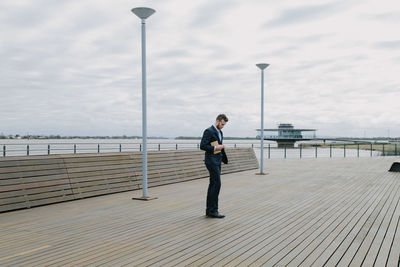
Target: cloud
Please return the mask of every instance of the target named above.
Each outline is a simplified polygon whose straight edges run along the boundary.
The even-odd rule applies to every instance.
[[[317,19],[325,18],[333,15],[337,12],[342,10],[347,7],[340,1],[335,1],[327,4],[309,5],[304,5],[293,8],[289,8],[282,11],[280,15],[273,19],[267,22],[263,27],[280,27],[289,25],[294,24],[302,23],[316,20]]]
[[[367,21],[374,20],[387,23],[399,23],[400,21],[400,12],[398,11],[394,11],[390,12],[386,12],[377,14],[365,15],[361,17]]]
[[[222,20],[223,16],[230,10],[234,8],[238,5],[238,0],[220,0],[218,1],[211,1],[205,2],[196,8],[196,12],[190,24],[191,27],[201,28],[206,27],[212,26],[218,24],[218,22]]]
[[[162,58],[186,58],[190,56],[189,52],[187,50],[181,49],[172,49],[174,50],[169,50],[159,54],[158,56]]]
[[[384,49],[391,49],[389,50],[396,49],[400,49],[400,40],[392,40],[390,41],[386,41],[376,42],[374,45],[375,48]]]

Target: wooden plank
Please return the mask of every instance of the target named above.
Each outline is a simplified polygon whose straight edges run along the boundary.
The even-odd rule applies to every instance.
[[[109,173],[105,175],[101,173],[100,174],[100,175],[89,176],[85,176],[81,177],[77,176],[73,178],[70,178],[71,185],[72,184],[78,184],[82,182],[87,182],[101,180],[106,180],[121,179],[121,178],[131,180],[137,180],[139,179],[137,175],[132,174],[132,172],[120,172],[113,174]]]
[[[124,167],[120,169],[112,169],[96,170],[77,172],[72,172],[68,174],[68,175],[71,180],[75,180],[79,178],[81,180],[91,180],[91,177],[102,176],[111,176],[117,174],[127,174],[134,176],[136,173],[133,169]]]
[[[62,164],[47,164],[42,163],[44,164],[29,165],[27,166],[15,166],[3,168],[0,168],[0,174],[15,173],[15,172],[22,173],[27,172],[40,171],[47,170],[62,169],[66,167]]]
[[[394,237],[393,237],[391,246],[388,259],[387,260],[387,266],[395,266],[400,264],[400,243],[397,241],[400,240],[400,217],[397,222],[396,231]]]
[[[21,190],[18,192],[19,196],[16,195],[11,197],[0,199],[0,205],[3,205],[15,203],[22,203],[20,202],[26,203],[30,207],[35,205],[31,204],[36,200],[41,199],[45,199],[55,197],[61,197],[69,195],[72,195],[72,190],[69,188],[57,190],[55,190],[52,188],[40,188],[41,190],[40,192],[36,192],[34,193],[29,190]]]
[[[118,183],[126,182],[133,183],[131,182],[135,183],[136,181],[136,179],[131,179],[128,177],[122,177],[124,178],[116,179],[111,179],[113,180],[105,179],[101,179],[89,182],[82,182],[70,184],[73,189],[77,189],[79,188],[87,190],[91,190],[91,188],[94,188],[100,185],[107,185],[111,186],[111,184]]]
[[[85,198],[98,196],[111,194],[116,193],[126,192],[127,191],[137,190],[140,188],[136,185],[126,185],[128,186],[123,186],[115,188],[105,188],[101,189],[101,187],[96,188],[96,190],[87,191],[83,191],[77,194],[78,193],[75,193],[75,197],[76,199],[80,199]]]
[[[388,222],[382,225],[385,220],[389,221],[391,216],[387,216],[391,206],[394,201],[395,196],[398,196],[399,188],[398,183],[397,185],[393,184],[392,186],[394,190],[393,190],[387,195],[384,203],[382,207],[377,214],[377,215],[369,228],[366,232],[365,236],[361,244],[358,249],[351,262],[354,265],[366,263],[370,263],[374,262],[380,248],[382,241],[384,233],[385,234],[388,227]],[[397,198],[396,201],[397,204]]]
[[[61,169],[45,170],[38,170],[30,172],[23,172],[5,173],[1,174],[0,185],[5,184],[9,181],[7,180],[18,179],[23,179],[32,177],[36,177],[47,176],[65,174],[67,173],[65,169],[59,168]]]
[[[115,188],[121,187],[128,186],[136,187],[137,184],[133,182],[130,181],[122,183],[114,184],[109,183],[106,181],[103,182],[105,183],[100,183],[100,181],[96,184],[84,185],[80,185],[76,187],[72,187],[74,194],[80,194],[84,192],[87,192],[103,190],[109,190],[114,187]],[[119,184],[120,186],[117,185]]]
[[[19,203],[28,201],[26,196],[23,194],[21,194],[17,196],[13,196],[5,198],[0,198],[0,205],[6,205],[14,203]]]
[[[122,165],[133,165],[133,164],[132,160],[128,159],[114,159],[112,160],[106,160],[88,161],[90,162],[85,161],[81,161],[70,163],[65,163],[65,166],[69,169],[80,168],[91,167],[108,166],[112,166],[117,165],[115,166]]]
[[[42,186],[37,188],[31,188],[20,190],[14,191],[10,191],[0,192],[0,199],[10,198],[15,197],[23,196],[29,194],[35,194],[43,192]],[[71,189],[71,187],[69,183],[65,183],[67,184],[53,185],[52,184],[51,189],[52,191],[63,190],[67,190]]]
[[[16,160],[14,157],[0,158],[0,169],[6,169],[4,168],[19,166],[19,167],[26,166],[47,165],[59,164],[63,164],[63,160],[60,158],[48,158],[47,156],[43,156],[39,159],[35,157],[31,159],[31,156],[27,156],[29,157],[25,157],[22,159]],[[4,159],[9,159],[7,160]]]
[[[49,189],[43,189],[43,191],[39,193],[33,194],[27,194],[27,197],[29,201],[29,203],[32,203],[36,201],[36,200],[49,199],[55,197],[62,197],[72,195],[73,193],[71,189],[61,190],[52,190],[52,188],[47,188]]]
[[[69,179],[56,179],[58,180],[53,180],[47,181],[37,182],[20,184],[4,186],[0,187],[0,192],[4,192],[20,190],[34,188],[39,188],[49,186],[58,185],[69,184]]]
[[[47,181],[68,179],[68,175],[66,173],[62,172],[55,172],[55,174],[49,174],[47,171],[44,175],[36,176],[25,177],[13,178],[2,180],[0,182],[1,187],[0,188],[0,192],[2,191],[2,187],[5,186],[9,186],[27,183],[31,183]]]
[[[400,226],[399,227],[400,215],[400,195],[397,195],[397,202],[394,208],[393,214],[390,217],[389,225],[387,226],[387,230],[383,239],[382,244],[374,263],[375,266],[395,266],[396,262],[400,257],[400,246],[398,240],[400,240],[400,236],[399,231],[397,231],[397,238],[396,235],[396,229],[398,230]]]
[[[16,210],[20,209],[27,208],[29,207],[26,202],[16,202],[18,203],[14,203],[5,205],[1,205],[0,208],[0,212],[5,212],[11,210]]]
[[[121,164],[119,165],[103,165],[87,167],[77,168],[68,168],[68,173],[69,175],[73,175],[75,173],[87,173],[99,171],[116,170],[123,169],[127,169],[131,168],[132,169],[136,166],[132,164]]]
[[[74,195],[63,195],[61,196],[51,197],[42,199],[34,200],[29,201],[29,207],[34,207],[44,205],[51,204],[68,201],[73,200],[75,199]]]
[[[27,160],[27,161],[36,160],[47,160],[56,159],[56,160],[61,158],[60,155],[33,155],[29,156],[16,156],[4,157],[0,157],[0,162],[4,163],[9,162],[15,162]]]
[[[82,160],[88,160],[86,161],[94,160],[95,162],[95,158],[112,158],[119,157],[123,158],[128,157],[132,157],[132,155],[136,153],[134,152],[108,152],[104,153],[89,153],[69,154],[65,154],[59,155],[63,160],[67,162],[71,162],[75,160],[81,161]],[[141,153],[138,154],[141,155]]]

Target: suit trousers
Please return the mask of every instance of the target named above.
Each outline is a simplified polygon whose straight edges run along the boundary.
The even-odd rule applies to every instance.
[[[206,166],[209,172],[210,176],[209,185],[207,195],[207,212],[218,212],[218,198],[221,186],[221,180],[220,176],[221,170],[221,164],[217,165],[210,163],[206,164]]]

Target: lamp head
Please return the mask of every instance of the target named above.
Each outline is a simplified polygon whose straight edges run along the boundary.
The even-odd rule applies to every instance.
[[[130,10],[141,19],[146,19],[152,15],[154,12],[155,14],[155,10],[150,8],[144,7],[136,7],[138,8],[134,8]]]
[[[260,63],[255,65],[262,70],[263,70],[269,66],[269,64],[265,63]]]

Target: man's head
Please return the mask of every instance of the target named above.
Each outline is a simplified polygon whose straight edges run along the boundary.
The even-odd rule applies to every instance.
[[[219,114],[216,119],[215,124],[216,128],[220,130],[223,128],[228,121],[228,119],[226,115],[224,114]]]

